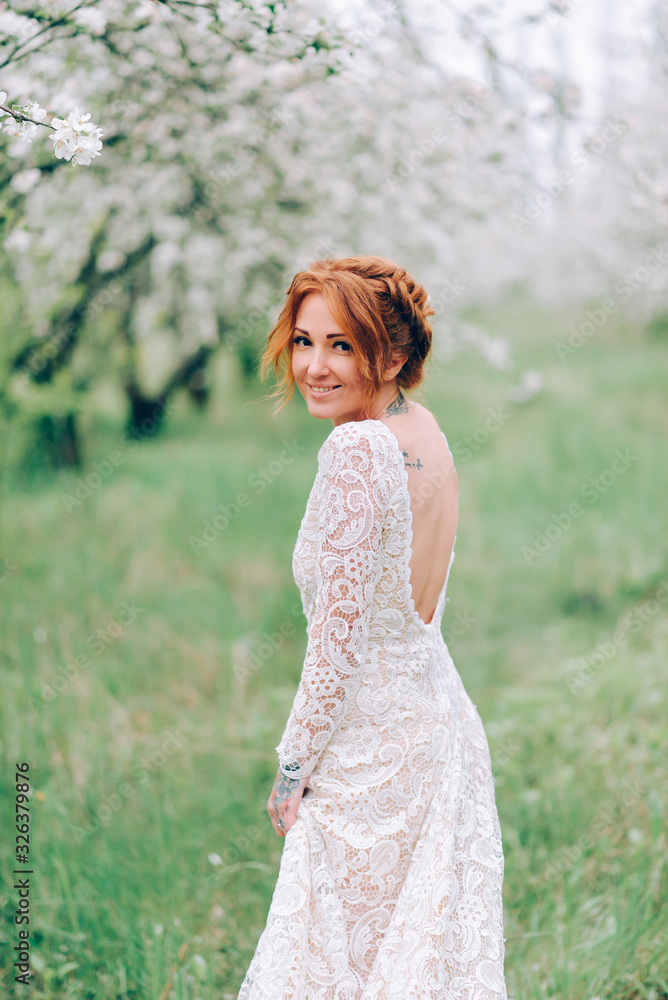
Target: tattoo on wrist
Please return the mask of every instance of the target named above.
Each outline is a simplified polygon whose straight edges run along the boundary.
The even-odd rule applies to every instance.
[[[275,785],[274,805],[282,805],[289,800],[296,790],[300,783],[300,779],[293,779],[286,776],[281,772],[277,777]]]

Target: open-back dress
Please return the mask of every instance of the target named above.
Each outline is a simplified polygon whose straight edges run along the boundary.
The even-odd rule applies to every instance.
[[[503,854],[488,744],[480,716],[465,690],[440,630],[451,563],[433,616],[428,625],[417,615],[411,595],[410,566],[413,515],[404,459],[395,435],[383,421],[369,419],[336,425],[318,453],[318,470],[294,551],[293,568],[307,620],[307,649],[300,683],[278,751],[280,770],[290,778],[310,777],[293,826],[288,830],[267,921],[237,1000],[505,1000],[502,892]]]

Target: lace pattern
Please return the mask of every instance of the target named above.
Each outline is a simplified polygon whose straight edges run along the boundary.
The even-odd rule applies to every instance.
[[[411,510],[404,461],[393,432],[381,421],[365,420],[336,426],[319,452],[319,468],[297,541],[292,565],[307,619],[308,642],[302,677],[278,750],[280,768],[291,777],[309,774],[308,793],[301,802],[296,822],[285,837],[281,865],[266,925],[238,997],[244,1000],[505,1000],[502,891],[503,855],[489,751],[482,723],[454,666],[440,630],[448,577],[429,625],[416,615],[410,591]]]
[[[299,687],[278,752],[281,769],[290,777],[299,778],[312,772],[320,754],[356,693],[362,676],[361,666],[366,658],[369,624],[376,585],[382,569],[383,514],[386,508],[391,458],[387,443],[379,448],[376,440],[349,429],[355,425],[347,423],[336,427],[319,453],[319,471],[316,484],[319,501],[317,519],[309,521],[309,528],[315,526],[315,537],[308,541],[307,568],[310,580],[302,580],[308,624],[308,646]]]

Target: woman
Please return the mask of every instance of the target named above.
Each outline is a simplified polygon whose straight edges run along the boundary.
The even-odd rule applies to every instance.
[[[296,544],[293,567],[307,619],[308,642],[301,680],[278,751],[279,768],[267,808],[276,832],[286,840],[267,922],[238,997],[248,1000],[506,1000],[502,906],[503,855],[488,745],[479,715],[464,688],[439,629],[457,530],[458,481],[447,442],[431,412],[403,395],[421,381],[431,339],[426,291],[399,267],[384,258],[363,256],[316,261],[292,280],[286,303],[266,345],[262,371],[274,365],[286,398],[297,384],[312,415],[334,424],[318,455],[319,467]]]

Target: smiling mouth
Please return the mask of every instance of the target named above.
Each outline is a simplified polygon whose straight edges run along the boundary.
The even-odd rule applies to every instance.
[[[339,385],[322,387],[318,386],[309,385],[310,390],[316,393],[325,394],[341,387]]]

